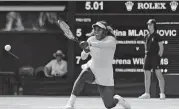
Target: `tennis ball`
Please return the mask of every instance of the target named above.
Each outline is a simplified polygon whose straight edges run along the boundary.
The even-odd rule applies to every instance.
[[[5,45],[4,49],[7,51],[10,51],[11,50],[11,46],[9,45]]]

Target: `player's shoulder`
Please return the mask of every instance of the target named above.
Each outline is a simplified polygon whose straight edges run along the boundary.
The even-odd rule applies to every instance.
[[[114,36],[109,35],[109,36],[106,37],[109,39],[116,39],[116,37]]]
[[[106,36],[106,40],[111,40],[115,41],[117,39],[115,37],[110,35],[111,36]]]
[[[87,42],[91,42],[90,41],[95,39],[95,36],[90,36],[87,40]]]

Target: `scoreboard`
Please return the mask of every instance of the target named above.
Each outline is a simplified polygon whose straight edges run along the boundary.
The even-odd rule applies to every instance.
[[[179,58],[178,60],[179,52],[179,15],[178,2],[172,1],[85,1],[80,1],[76,2],[75,27],[76,36],[81,40],[87,40],[86,32],[87,33],[91,32],[92,27],[90,26],[94,23],[100,20],[105,20],[113,27],[115,35],[117,36],[117,40],[118,42],[114,59],[113,63],[114,69],[115,74],[129,74],[143,73],[144,55],[144,40],[143,42],[144,37],[148,32],[146,22],[152,18],[156,19],[157,23],[157,32],[161,37],[163,41],[164,45],[164,53],[160,63],[161,65],[161,71],[164,73],[179,73]],[[82,50],[76,45],[75,53],[76,57],[76,72],[80,72],[81,66],[85,61],[80,60],[80,54]]]

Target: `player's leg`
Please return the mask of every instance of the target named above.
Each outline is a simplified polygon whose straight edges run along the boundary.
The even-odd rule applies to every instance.
[[[164,89],[165,87],[165,82],[164,77],[161,71],[159,65],[160,67],[160,59],[162,58],[158,57],[155,59],[154,60],[153,66],[154,65],[153,67],[155,70],[156,75],[159,83],[160,93],[160,97],[161,99],[165,99]]]
[[[139,97],[139,98],[144,99],[150,98],[150,93],[151,79],[151,69],[152,65],[151,67],[151,61],[149,60],[152,60],[148,57],[145,57],[144,68],[144,77],[145,89],[145,93],[140,96]]]
[[[90,83],[94,82],[95,78],[95,77],[90,69],[90,68],[87,69],[82,71],[76,80],[74,84],[70,98],[67,103],[66,108],[68,109],[73,108],[76,98],[76,96],[78,96],[83,89],[85,82],[92,82]]]
[[[115,107],[118,102],[118,100],[113,98],[114,94],[114,86],[104,86],[98,85],[98,89],[101,97],[102,97],[103,102],[106,108],[109,109]]]
[[[100,95],[102,98],[104,104],[107,109],[110,109],[116,106],[117,102],[118,103],[124,107],[126,109],[130,109],[130,106],[128,102],[124,100],[121,96],[117,95],[114,96],[114,86],[104,86],[98,85],[98,89],[100,93]]]
[[[81,72],[81,73],[76,80],[73,87],[72,94],[77,95],[81,94],[80,93],[83,89],[85,82],[94,82],[95,78],[95,77],[90,68],[88,68],[88,69]]]

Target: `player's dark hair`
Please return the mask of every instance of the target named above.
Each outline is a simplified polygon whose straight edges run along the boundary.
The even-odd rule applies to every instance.
[[[109,26],[107,22],[103,20],[104,21],[98,21],[101,23],[104,25],[105,25],[107,33],[106,31],[106,35],[113,36],[115,39],[116,37],[113,32],[112,32],[108,29],[108,25]]]

